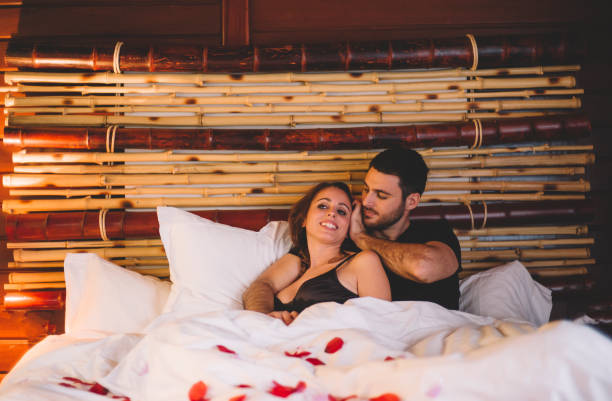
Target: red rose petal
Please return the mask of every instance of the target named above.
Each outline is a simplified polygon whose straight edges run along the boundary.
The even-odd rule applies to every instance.
[[[293,353],[291,353],[287,351],[285,351],[285,355],[289,357],[291,357],[302,358],[311,354],[310,352],[306,351],[297,351]]]
[[[95,384],[94,382],[86,382],[76,378],[72,377],[64,377],[61,379],[68,381],[69,381],[80,384],[87,385],[91,386]]]
[[[219,351],[231,354],[236,354],[236,352],[222,345],[218,345],[216,346]]]
[[[375,397],[373,397],[368,400],[372,401],[400,401],[400,399],[396,394],[390,393],[386,393]]]
[[[101,395],[105,395],[108,393],[108,389],[107,389],[98,383],[95,383],[94,385],[90,387],[89,392],[90,392]]]
[[[383,360],[386,361],[390,361],[395,360],[395,358],[390,356],[388,356]]]
[[[252,388],[252,386],[248,384],[240,384],[235,387],[242,388]]]
[[[190,401],[203,401],[207,391],[207,387],[205,383],[203,381],[199,381],[193,385],[189,391],[188,395]]]
[[[62,386],[70,388],[75,388],[77,387],[73,385],[68,383],[59,383],[60,386]]]
[[[228,401],[244,401],[244,400],[246,397],[247,396],[243,394],[241,395],[235,396],[229,399],[231,400]]]
[[[303,391],[306,387],[306,383],[302,381],[299,382],[296,387],[284,386],[273,380],[273,387],[267,392],[278,397],[286,398],[295,392],[299,392]]]
[[[357,396],[356,395],[352,395],[347,397],[341,398],[343,397],[336,397],[329,394],[328,396],[328,400],[331,401],[345,401],[349,400],[353,398],[357,398]]]
[[[317,366],[320,365],[324,365],[326,364],[317,358],[306,358],[306,362],[307,361],[313,365]]]
[[[341,349],[344,344],[344,342],[341,338],[337,337],[336,337],[331,340],[328,343],[325,349],[325,352],[331,354],[336,352]]]

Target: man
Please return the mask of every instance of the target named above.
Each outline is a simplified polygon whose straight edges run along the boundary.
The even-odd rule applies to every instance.
[[[423,300],[437,303],[449,309],[458,309],[459,291],[458,273],[461,269],[460,263],[461,257],[460,245],[450,226],[446,220],[429,221],[410,221],[410,212],[418,206],[426,185],[428,169],[421,155],[413,150],[403,149],[390,149],[380,153],[371,162],[365,179],[363,193],[361,202],[355,201],[350,228],[350,237],[361,250],[373,250],[380,256],[391,285],[392,300]]]

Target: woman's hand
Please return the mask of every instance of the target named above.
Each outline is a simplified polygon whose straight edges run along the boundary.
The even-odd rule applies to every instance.
[[[298,315],[298,312],[294,311],[289,312],[287,311],[274,311],[269,313],[268,314],[268,315],[274,318],[282,320],[286,325],[288,325],[292,323]]]

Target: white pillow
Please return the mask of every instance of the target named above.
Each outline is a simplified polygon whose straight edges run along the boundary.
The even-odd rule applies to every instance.
[[[68,253],[65,258],[64,265],[66,288],[66,302],[65,325],[66,333],[74,333],[80,331],[101,331],[113,333],[142,333],[144,328],[161,313],[166,302],[170,291],[170,283],[149,276],[145,276],[118,266],[94,254],[86,253]]]
[[[460,286],[460,299],[459,306],[460,310],[469,313],[501,319],[516,319],[529,322],[538,326],[548,322],[552,306],[551,290],[534,281],[524,265],[516,260],[511,262],[473,275],[461,281]]]
[[[270,222],[258,232],[217,223],[180,209],[171,207],[157,207],[160,235],[169,263],[172,287],[170,296],[163,312],[176,312],[183,315],[193,312],[204,312],[228,309],[242,309],[242,294],[258,275],[277,259],[288,252],[291,245],[287,222]]]

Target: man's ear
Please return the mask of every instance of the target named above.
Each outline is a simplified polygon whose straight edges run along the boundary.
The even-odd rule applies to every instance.
[[[408,195],[406,199],[405,205],[406,211],[409,211],[417,207],[420,202],[421,198],[420,194],[415,192]]]

